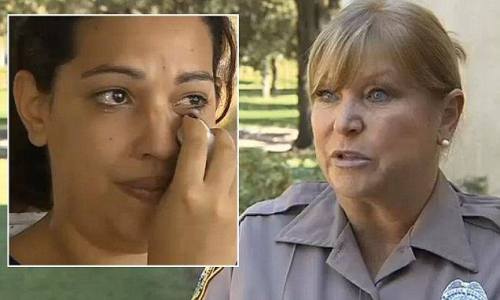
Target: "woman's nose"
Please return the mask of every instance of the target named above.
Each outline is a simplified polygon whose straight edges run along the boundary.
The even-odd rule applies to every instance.
[[[142,158],[155,158],[161,160],[166,160],[177,154],[179,147],[176,139],[176,135],[181,123],[181,117],[171,110],[165,100],[165,104],[153,105],[144,111],[142,119],[143,126],[137,144],[137,153]]]
[[[333,130],[337,133],[345,136],[358,134],[362,132],[365,126],[360,106],[355,99],[345,97],[341,102],[336,108],[334,116]]]

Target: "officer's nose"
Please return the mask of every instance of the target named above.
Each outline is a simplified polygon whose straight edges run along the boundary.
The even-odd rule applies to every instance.
[[[362,109],[358,100],[353,96],[346,93],[342,98],[339,104],[335,109],[333,119],[334,117],[333,129],[335,133],[345,136],[349,136],[358,134],[362,132],[365,126],[363,118]]]

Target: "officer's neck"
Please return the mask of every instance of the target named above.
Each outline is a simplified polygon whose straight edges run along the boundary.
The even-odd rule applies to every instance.
[[[412,179],[408,184],[401,184],[399,189],[393,188],[386,191],[378,197],[367,197],[353,198],[337,194],[337,198],[347,217],[352,228],[360,249],[360,251],[373,278],[385,261],[414,224],[431,195],[437,180],[437,171],[434,176],[430,176],[424,177],[419,180]]]

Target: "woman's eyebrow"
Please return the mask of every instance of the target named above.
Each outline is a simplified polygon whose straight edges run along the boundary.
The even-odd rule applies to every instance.
[[[87,78],[95,75],[107,73],[114,73],[123,74],[128,76],[134,79],[145,79],[146,75],[144,71],[127,66],[103,64],[82,73],[81,75],[81,79]]]
[[[214,81],[213,77],[210,73],[203,71],[195,71],[193,72],[185,72],[178,75],[175,80],[176,84],[182,84],[191,81],[209,81],[213,82]]]

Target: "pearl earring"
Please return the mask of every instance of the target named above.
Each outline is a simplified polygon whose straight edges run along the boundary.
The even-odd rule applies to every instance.
[[[445,147],[449,146],[450,144],[450,143],[449,139],[444,138],[444,140],[443,138],[440,142],[440,146],[441,145]]]

